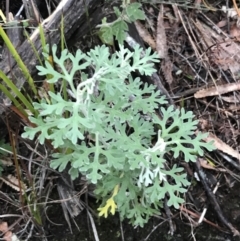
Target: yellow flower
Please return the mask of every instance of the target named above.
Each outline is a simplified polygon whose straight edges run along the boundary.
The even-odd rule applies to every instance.
[[[114,215],[117,208],[117,206],[113,198],[117,195],[119,189],[119,185],[116,185],[115,187],[112,195],[111,198],[108,199],[105,206],[101,208],[96,209],[99,211],[99,216],[103,216],[103,214],[106,219],[108,215],[108,209],[110,209],[110,213],[111,211],[112,215]]]

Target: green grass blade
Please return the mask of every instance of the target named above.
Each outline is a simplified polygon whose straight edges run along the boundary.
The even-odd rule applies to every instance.
[[[41,24],[39,24],[39,30],[40,38],[42,46],[42,48],[43,52],[48,54],[48,59],[45,58],[45,62],[46,61],[50,62],[51,65],[55,65],[54,64],[53,56],[51,56],[51,42],[49,38],[49,51],[50,52],[46,51],[46,38],[44,32],[44,30]],[[49,85],[49,90],[54,93],[55,93],[54,86],[53,82],[52,84],[51,82]],[[49,75],[47,75],[46,78],[49,79],[52,77]],[[43,67],[43,64],[42,65]]]
[[[19,110],[20,112],[21,110],[21,114],[22,112],[24,116],[28,117],[28,115],[24,109],[22,107],[18,100],[12,96],[12,95],[7,89],[4,85],[0,84],[0,89],[12,102]]]
[[[16,61],[19,67],[22,71],[30,86],[35,95],[37,96],[37,89],[36,89],[34,81],[31,76],[26,66],[23,62],[15,48],[6,34],[1,25],[0,27],[0,35],[2,38],[7,47],[12,55]]]
[[[29,43],[30,43],[31,47],[34,52],[34,53],[40,64],[40,65],[44,65],[43,64],[37,50],[36,49],[33,43],[32,42],[32,41],[29,36],[28,31],[27,33],[26,29],[24,29],[24,34],[27,38]]]
[[[39,31],[41,43],[43,51],[44,52],[45,52],[46,42],[45,34],[44,33],[43,27],[40,23],[39,26]]]
[[[18,89],[6,75],[0,70],[0,78],[5,82],[9,89],[11,89],[21,101],[30,112],[31,110],[31,113],[36,114],[36,112],[33,107],[33,106],[27,99]],[[13,100],[14,99],[16,98],[9,92],[10,96],[8,94],[8,96],[13,102],[15,104]],[[17,108],[19,104],[20,103],[17,103]]]

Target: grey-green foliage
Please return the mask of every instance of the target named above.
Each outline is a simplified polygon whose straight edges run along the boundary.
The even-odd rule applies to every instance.
[[[203,155],[202,147],[212,151],[212,144],[201,142],[206,135],[200,133],[194,137],[197,121],[193,120],[194,116],[192,112],[187,112],[183,109],[174,111],[173,107],[166,108],[162,107],[166,102],[165,98],[157,91],[153,85],[143,84],[140,79],[131,77],[132,72],[137,71],[142,75],[150,75],[155,72],[154,63],[159,61],[156,53],[151,54],[149,49],[142,55],[143,51],[140,47],[136,47],[133,52],[120,45],[120,50],[111,55],[107,46],[96,47],[86,54],[78,50],[75,56],[64,49],[59,58],[56,53],[56,46],[53,46],[53,56],[58,68],[58,72],[46,61],[46,67],[38,66],[39,74],[52,76],[49,82],[54,83],[66,80],[68,84],[68,91],[72,98],[67,101],[63,100],[62,93],[49,93],[50,103],[44,100],[40,103],[34,103],[34,107],[39,111],[40,115],[36,118],[30,117],[31,122],[36,124],[36,128],[26,127],[23,137],[32,139],[37,135],[41,145],[47,139],[51,141],[54,147],[62,152],[54,153],[50,166],[62,172],[69,163],[71,167],[69,173],[74,180],[80,173],[85,174],[88,180],[96,185],[96,193],[105,203],[109,198],[114,188],[119,184],[119,190],[114,199],[122,218],[129,218],[133,224],[143,226],[154,213],[158,213],[165,195],[168,199],[168,205],[177,208],[183,201],[180,194],[185,192],[189,184],[183,169],[175,164],[171,167],[165,158],[167,153],[177,159],[182,152],[182,159],[186,161],[195,161],[197,155]],[[160,106],[163,118],[158,117],[155,112]],[[82,81],[78,84],[74,78],[77,72]],[[88,74],[86,67],[92,68],[93,76]],[[69,70],[66,66],[67,61]]]

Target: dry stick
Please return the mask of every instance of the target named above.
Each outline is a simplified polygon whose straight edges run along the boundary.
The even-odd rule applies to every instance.
[[[95,240],[96,241],[100,241],[96,227],[94,220],[90,212],[87,210],[88,215],[92,228]]]
[[[168,200],[165,195],[164,203],[164,207],[166,214],[167,215],[170,229],[170,233],[172,237],[174,233],[174,229],[172,219],[170,210],[168,205],[167,204]]]
[[[236,0],[232,0],[233,2],[234,7],[239,17],[240,17],[240,11],[236,3]]]
[[[198,57],[201,56],[195,44],[194,43],[194,42],[187,28],[182,16],[181,12],[178,10],[177,10],[179,17],[186,33],[190,42],[192,46],[196,56]]]
[[[204,172],[198,159],[194,165],[203,185],[206,192],[209,198],[210,202],[212,205],[218,216],[218,217],[222,223],[228,227],[232,232],[234,236],[240,236],[239,231],[233,227],[231,223],[225,218],[217,201],[215,196],[212,192],[212,191],[209,187],[206,181],[206,177]]]
[[[121,235],[122,241],[125,241],[123,228],[121,218],[119,213],[120,227]]]
[[[194,212],[191,212],[193,211],[187,209],[181,205],[180,208],[181,211],[185,213],[189,214],[193,217],[199,218],[200,216],[200,215]],[[211,225],[216,228],[222,231],[224,230],[221,228],[221,227],[214,223],[210,221],[205,218],[204,217],[203,221],[208,224]]]
[[[235,168],[239,171],[240,171],[240,167],[239,163],[235,161],[227,155],[219,151],[217,153],[226,161]]]
[[[206,206],[203,210],[201,215],[198,221],[198,224],[202,223],[203,220],[207,211],[208,207],[208,205],[206,205]],[[214,196],[220,184],[219,183],[218,181],[213,191]]]

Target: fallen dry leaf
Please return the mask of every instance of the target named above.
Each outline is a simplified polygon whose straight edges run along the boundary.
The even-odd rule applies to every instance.
[[[8,241],[12,241],[12,232],[10,231],[8,231],[8,226],[7,222],[1,222],[0,225],[0,232],[4,233],[3,239],[1,240]]]
[[[1,222],[0,225],[0,232],[4,232],[3,233],[7,231],[8,230],[8,226],[7,222]]]
[[[209,133],[208,137],[207,137],[203,140],[207,142],[213,141],[213,145],[219,150],[233,157],[234,157],[240,161],[240,153],[235,150],[231,147],[225,143],[213,134],[211,133]]]
[[[24,194],[27,188],[26,184],[25,184],[21,181],[20,181],[14,176],[10,174],[9,175],[5,177],[6,176],[1,176],[0,179],[1,180],[7,185],[14,189],[15,190],[19,192],[20,192],[21,190],[22,194]],[[20,184],[21,186],[21,187],[19,186]]]
[[[240,105],[238,105],[232,104],[234,105],[229,105],[228,110],[235,111],[236,111],[240,110]]]
[[[11,231],[9,231],[5,233],[3,237],[3,240],[6,241],[14,241],[12,239],[12,235],[13,235]]]
[[[221,96],[221,99],[228,103],[235,103],[235,104],[240,102],[240,96],[238,95],[234,95],[232,96]]]
[[[167,58],[168,54],[167,40],[166,35],[164,24],[163,15],[163,5],[161,5],[161,8],[158,15],[157,26],[156,46],[156,49],[160,58],[163,59]]]
[[[238,83],[231,83],[223,85],[220,85],[218,86],[205,89],[203,89],[199,91],[194,94],[194,97],[198,99],[199,98],[203,98],[209,96],[214,96],[223,94],[234,91],[239,90],[240,90],[240,82],[236,82]]]
[[[164,23],[164,19],[163,14],[164,12],[163,5],[161,5],[161,8],[158,15],[157,28],[156,45],[156,49],[158,54],[161,59],[163,59],[161,62],[161,69],[163,73],[166,80],[170,86],[173,82],[172,71],[172,67],[173,65],[168,56],[168,50],[166,33]]]
[[[238,76],[240,71],[240,45],[232,39],[223,34],[219,34],[214,30],[209,27],[205,24],[197,20],[197,21],[192,20],[192,23],[196,26],[195,30],[198,30],[199,34],[200,37],[201,35],[201,44],[203,48],[206,52],[206,56],[209,58],[209,62],[214,66],[218,66],[225,70],[229,69],[234,77]]]
[[[12,159],[8,157],[4,157],[4,159],[0,159],[0,161],[1,165],[6,166],[12,166],[13,164],[12,160],[10,160]]]
[[[147,30],[140,22],[141,21],[135,21],[135,23],[134,23],[139,34],[143,40],[144,42],[148,43],[148,44],[154,51],[156,48],[156,44],[154,40],[150,34]]]
[[[172,82],[173,84],[173,80],[172,71],[173,65],[169,58],[167,56],[167,58],[161,61],[161,69],[163,73],[165,78],[170,86],[171,86]]]
[[[198,158],[199,161],[202,167],[207,169],[216,170],[216,168],[208,163],[208,161],[202,158]]]

